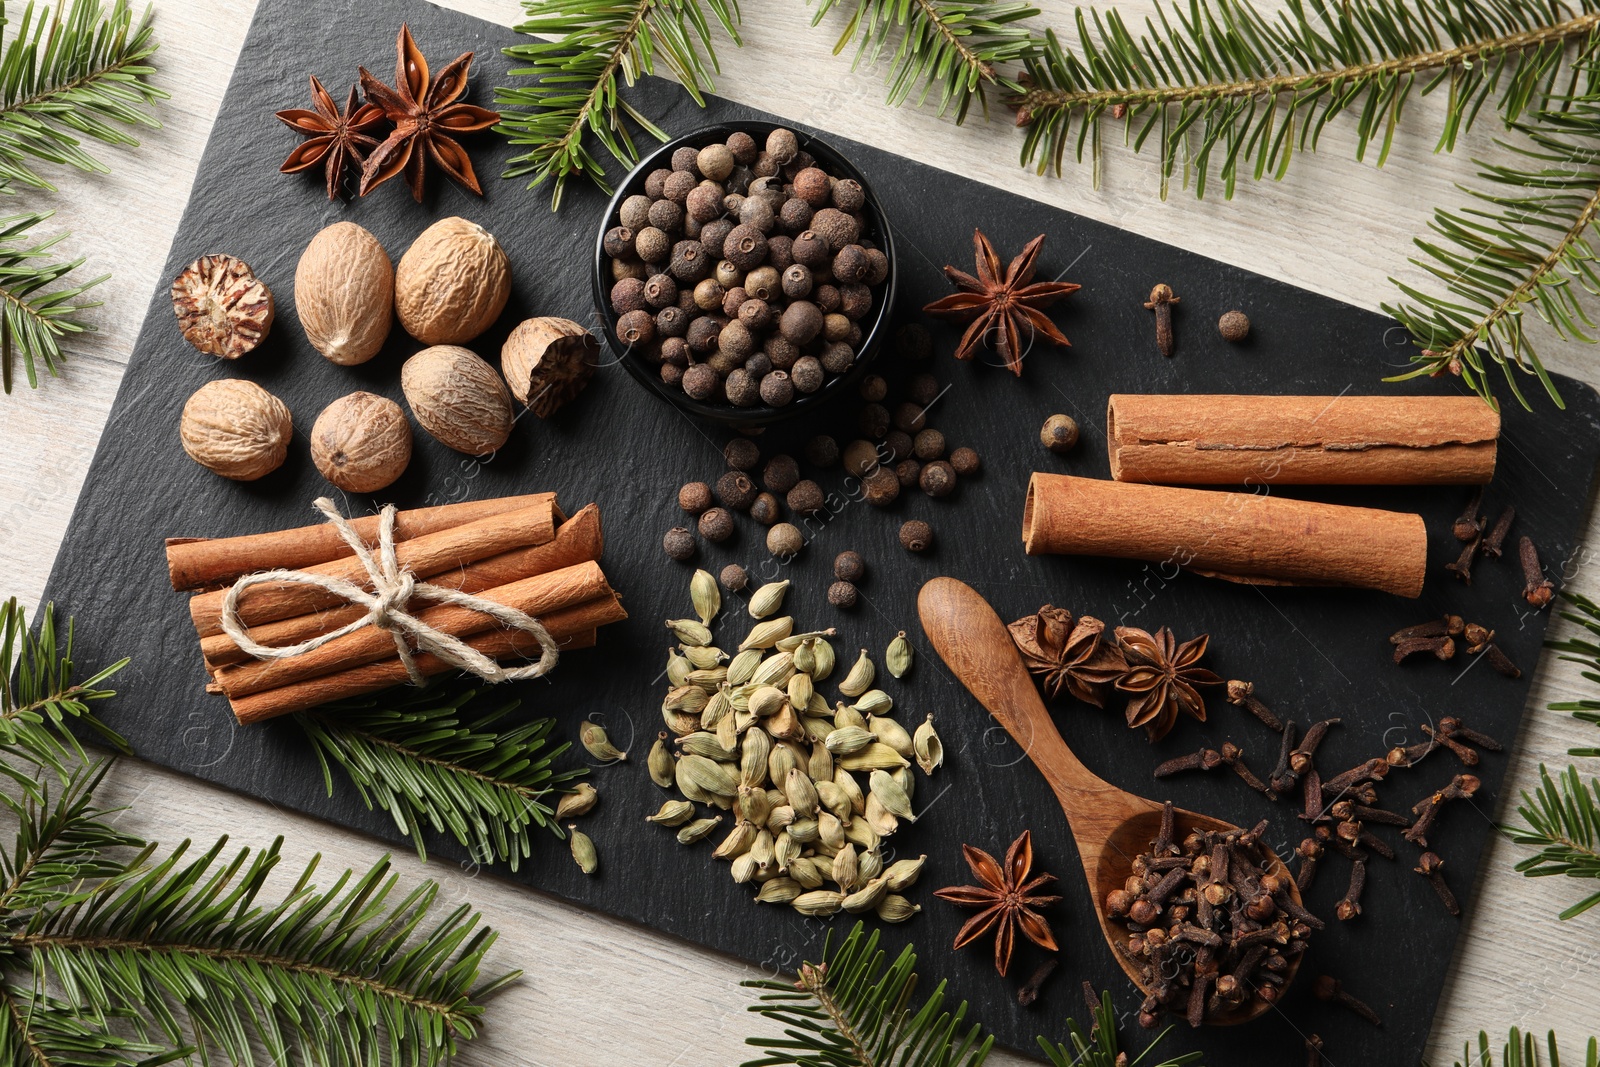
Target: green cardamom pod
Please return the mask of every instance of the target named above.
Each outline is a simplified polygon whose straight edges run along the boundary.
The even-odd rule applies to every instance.
[[[879,919],[888,923],[898,923],[906,921],[921,911],[920,905],[914,904],[905,897],[897,894],[890,894],[885,896],[876,909],[876,914]]]
[[[669,658],[666,670],[667,679],[672,687],[679,687],[685,685],[688,674],[693,670],[693,666],[685,656],[675,650],[669,650]]]
[[[865,822],[881,837],[892,836],[898,829],[899,819],[885,808],[879,794],[875,792],[869,792],[867,796],[866,811],[859,821]]]
[[[891,892],[902,892],[915,884],[926,863],[926,854],[914,859],[902,859],[889,866],[885,873],[886,881]]]
[[[773,835],[773,847],[772,862],[778,872],[786,872],[795,878],[794,865],[800,862],[803,846],[785,831],[779,831]],[[815,888],[821,884],[821,878],[817,877],[814,884],[808,884],[806,888]],[[815,866],[808,866],[808,880]]]
[[[886,692],[880,689],[871,689],[857,699],[854,706],[863,716],[885,715],[893,709],[893,700]]]
[[[722,815],[696,820],[682,827],[677,834],[677,839],[680,844],[688,845],[696,843],[708,836],[722,821]]]
[[[808,890],[820,888],[825,879],[816,862],[812,858],[795,856],[788,864],[787,872],[789,877]],[[792,847],[798,850],[798,843],[792,843]],[[778,845],[782,848],[782,838]]]
[[[721,607],[721,596],[716,579],[705,569],[697,569],[691,580],[690,591],[692,605],[701,622],[709,626]]]
[[[862,649],[857,660],[839,686],[840,693],[847,697],[856,698],[866,693],[871,686],[875,676],[875,668],[867,650]]]
[[[734,858],[731,865],[731,872],[733,880],[736,884],[745,884],[754,880],[757,875],[759,868],[757,863],[750,853],[747,852]]]
[[[676,742],[681,751],[721,762],[730,762],[737,758],[738,753],[721,745],[714,734],[704,731],[699,731],[677,738]]]
[[[830,812],[823,810],[818,812],[816,818],[818,826],[818,839],[820,843],[830,849],[835,850],[842,848],[847,842],[842,821]]]
[[[678,783],[681,790],[686,780],[691,784],[709,794],[731,798],[737,795],[737,784],[731,773],[721,765],[713,760],[700,755],[685,754],[678,760],[676,770]]]
[[[867,725],[865,717],[858,710],[842,703],[836,705],[834,720],[835,728],[842,729],[853,726],[865,729]]]
[[[902,678],[911,668],[914,656],[913,648],[902,630],[890,643],[885,658],[885,665],[890,674],[897,679]]]
[[[880,742],[893,750],[907,761],[914,755],[914,742],[912,736],[897,722],[892,719],[874,716],[868,719],[868,728]]]
[[[798,768],[800,764],[797,754],[785,744],[776,744],[771,749],[768,759],[768,772],[770,781],[777,787],[781,789],[786,781],[789,771]]]
[[[814,644],[815,666],[810,672],[816,682],[825,681],[832,673],[836,663],[835,652],[831,643],[824,639],[818,638]]]
[[[869,776],[869,801],[872,796],[877,797],[885,810],[899,818],[914,822],[915,818],[912,809],[910,797],[898,782],[889,774],[882,770],[873,770]]]
[[[682,712],[695,715],[701,714],[709,704],[710,694],[700,687],[687,684],[670,689],[662,701],[662,711],[667,712]]]
[[[860,849],[867,851],[873,851],[879,848],[882,838],[862,816],[850,820],[845,826],[845,833],[847,840],[854,844]]]
[[[744,784],[755,787],[761,787],[767,779],[769,760],[772,748],[771,738],[763,730],[751,730],[746,732],[741,743],[740,762],[740,779]]]
[[[721,665],[708,668],[698,668],[690,673],[688,680],[689,684],[697,686],[711,693],[727,681],[727,669]]]
[[[797,709],[806,709],[809,705],[814,694],[814,688],[810,676],[798,670],[798,666],[796,672],[787,682],[787,695],[792,706]]]
[[[571,850],[574,860],[585,875],[592,875],[597,871],[599,864],[596,848],[591,838],[579,830],[576,825],[568,825]]]
[[[666,744],[669,734],[663,731],[659,733],[656,741],[649,752],[647,763],[649,774],[653,782],[661,788],[671,788],[675,781],[675,762],[671,753]]]
[[[727,659],[727,655],[720,649],[712,646],[689,647],[684,650],[683,654],[686,660],[697,670],[701,670],[715,668]],[[695,681],[692,677],[688,681]]]
[[[775,646],[778,650],[793,652],[798,651],[799,647],[808,642],[835,635],[837,632],[833,627],[825,630],[804,632],[792,632],[788,635],[778,640]]]
[[[741,651],[751,649],[769,649],[774,647],[780,639],[789,635],[793,626],[793,616],[783,616],[758,623],[751,630],[739,647]],[[789,660],[792,664],[792,653]]]
[[[770,801],[764,789],[741,784],[736,804],[739,816],[759,826],[765,826],[771,812]]]
[[[716,725],[716,735],[719,743],[726,749],[730,751],[734,750],[738,742],[739,734],[738,718],[737,713],[729,713],[721,718]]]
[[[827,781],[831,783],[835,771],[832,756],[822,740],[813,740],[811,754],[807,766],[807,773],[814,783]],[[810,722],[816,720],[808,720],[808,727]]]
[[[794,899],[792,906],[803,915],[814,917],[825,917],[835,914],[841,909],[844,898],[843,894],[827,890],[811,890]]]
[[[814,670],[816,663],[815,638],[807,638],[798,645],[793,651],[793,660],[796,670],[808,675]]]
[[[775,804],[771,806],[765,826],[775,834],[793,824],[797,817],[794,809],[786,803],[780,804]],[[771,797],[769,793],[769,802]]]
[[[812,815],[818,810],[819,798],[812,779],[803,771],[797,767],[789,771],[784,781],[784,792],[790,804],[799,815],[806,816]]]
[[[825,743],[829,751],[836,756],[847,756],[860,751],[876,742],[876,737],[871,731],[857,726],[849,726],[830,731]]]
[[[789,877],[777,877],[764,882],[755,899],[759,902],[785,904],[793,901],[804,892],[804,888],[796,881]]]
[[[826,699],[819,693],[814,691],[804,710],[804,714],[825,720],[830,717],[830,710]]]
[[[875,850],[860,852],[858,860],[859,878],[863,883],[871,880],[883,872],[883,863],[881,853]]]
[[[727,682],[732,685],[742,686],[749,682],[764,657],[763,649],[747,649],[735,655],[728,665]]]
[[[748,821],[740,820],[713,852],[713,857],[719,859],[730,859],[749,851],[757,832],[756,827]]]
[[[765,619],[780,610],[791,582],[787,580],[764,584],[752,595],[747,609],[750,616],[756,619]]]
[[[876,769],[892,769],[907,765],[908,761],[893,748],[883,743],[874,743],[861,751],[836,759],[836,765],[850,771],[870,771]]]
[[[762,686],[785,686],[794,669],[792,653],[780,652],[769,656],[763,660],[750,680],[751,684]]]
[[[751,853],[762,872],[766,872],[776,860],[776,838],[773,833],[765,829],[760,829],[752,840]]]
[[[748,710],[759,718],[765,718],[776,714],[784,705],[787,699],[785,692],[775,686],[765,685],[750,693]]]
[[[853,774],[846,769],[838,766],[836,761],[834,782],[850,798],[852,813],[861,815],[864,811],[865,796]]]
[[[822,807],[842,821],[853,815],[851,797],[834,780],[813,779]]]
[[[585,721],[580,728],[580,741],[592,757],[606,763],[620,761],[626,759],[626,753],[616,748],[610,741],[603,727],[591,721]]]
[[[586,814],[594,808],[598,800],[598,792],[592,784],[585,782],[580,782],[568,793],[563,796],[558,803],[555,814],[559,822]]]
[[[832,724],[828,719],[808,716],[801,720],[801,725],[805,736],[804,740],[809,744],[825,743],[827,737],[833,730]]]
[[[874,910],[889,895],[885,881],[881,877],[867,882],[865,886],[845,897],[842,906],[846,911],[855,914]]]
[[[663,803],[657,813],[646,817],[646,821],[669,827],[678,827],[689,821],[694,815],[695,809],[693,804],[685,800],[669,799]]]
[[[663,720],[672,734],[680,736],[695,732],[701,728],[700,716],[681,712],[669,712],[663,711]]]
[[[848,893],[856,887],[859,872],[857,851],[854,845],[847,842],[833,858],[831,877],[838,885],[841,891]]]
[[[786,828],[786,833],[796,841],[806,844],[818,841],[820,830],[816,819],[800,816]]]
[[[666,621],[665,626],[672,632],[679,642],[687,648],[698,647],[706,647],[712,645],[712,633],[706,625],[696,620],[679,619]]]
[[[725,691],[721,689],[712,694],[701,716],[701,726],[707,730],[713,730],[725,717],[733,715],[733,708],[731,702]]]
[[[942,742],[933,726],[933,714],[929,712],[924,723],[917,728],[913,738],[913,746],[916,759],[924,773],[931,775],[935,769],[942,765],[944,757]]]

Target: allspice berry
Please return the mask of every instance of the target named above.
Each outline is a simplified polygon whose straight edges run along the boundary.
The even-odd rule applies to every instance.
[[[240,379],[222,379],[207,383],[192,395],[184,406],[179,430],[184,451],[199,464],[224,477],[238,481],[254,481],[277,469],[285,460],[292,434],[291,413],[283,402],[253,382]]]
[[[897,500],[900,490],[900,483],[895,471],[881,465],[864,478],[862,483],[864,499],[868,504],[878,507],[885,507]]]
[[[748,438],[736,437],[729,441],[723,449],[723,457],[728,467],[732,470],[752,472],[760,461],[760,451],[756,443]]]
[[[730,512],[720,507],[713,507],[702,514],[698,521],[698,528],[701,536],[714,543],[720,543],[732,536],[735,531],[734,519]]]
[[[683,374],[682,383],[685,393],[691,398],[697,400],[708,400],[714,396],[720,381],[715,369],[706,364],[695,364],[686,369]]]
[[[834,607],[847,610],[856,607],[858,593],[855,585],[848,581],[840,580],[830,585],[828,592],[828,601]]]
[[[858,477],[864,477],[871,471],[879,466],[880,460],[877,448],[868,440],[857,440],[849,443],[845,448],[843,454],[844,467],[848,474]]]
[[[820,512],[825,507],[825,496],[820,486],[813,480],[801,480],[787,493],[786,502],[790,509],[800,516],[811,516]]]
[[[881,404],[870,403],[863,406],[858,414],[857,429],[866,437],[881,440],[889,431],[893,422],[888,409]]]
[[[821,469],[830,469],[840,461],[840,447],[833,437],[825,435],[817,435],[809,440],[804,451],[807,462]]]
[[[663,545],[667,555],[673,560],[681,562],[688,561],[696,555],[697,547],[694,536],[689,530],[683,527],[674,527],[664,536]]]
[[[321,412],[311,430],[310,449],[313,462],[324,478],[337,487],[348,492],[371,493],[388,487],[404,473],[412,456],[412,433],[404,412],[392,400],[367,392],[355,392],[333,402]]]
[[[894,468],[896,476],[902,488],[910,488],[919,484],[922,467],[921,463],[915,459],[904,459],[896,463]]]
[[[1047,419],[1040,432],[1040,439],[1045,448],[1057,454],[1066,454],[1076,446],[1079,436],[1079,429],[1075,420],[1063,414],[1054,414]]]
[[[722,569],[719,576],[720,583],[731,592],[740,592],[746,589],[749,583],[749,577],[745,568],[738,564],[729,564]]]
[[[981,462],[979,455],[975,450],[969,447],[961,447],[950,453],[949,462],[958,475],[965,477],[974,475],[980,470]]]
[[[765,526],[769,526],[778,521],[781,516],[781,507],[777,497],[772,492],[764,492],[759,494],[750,509],[750,515],[758,523]]]
[[[887,381],[881,375],[870,374],[863,378],[858,388],[862,400],[871,403],[880,403],[886,398],[888,390]]]
[[[925,408],[933,404],[941,393],[941,387],[936,377],[931,374],[924,373],[913,376],[908,385],[908,394],[912,402],[919,404]]]
[[[947,496],[955,490],[957,477],[952,466],[947,461],[939,460],[925,465],[922,470],[919,483],[924,492],[932,497],[939,498]]]
[[[915,435],[921,432],[926,426],[926,411],[923,406],[912,402],[906,402],[897,406],[894,412],[893,421],[895,428],[909,434]]]
[[[433,224],[419,236],[402,258],[396,272],[394,287],[396,311],[405,330],[425,345],[460,345],[471,341],[489,329],[502,313],[510,296],[511,272],[509,259],[493,235],[479,225],[459,217],[450,217]]]
[[[1225,340],[1234,343],[1242,342],[1248,337],[1251,326],[1250,319],[1240,310],[1231,310],[1222,315],[1219,320],[1219,332]]]
[[[770,528],[767,535],[766,542],[769,552],[776,557],[796,556],[804,547],[804,538],[800,530],[791,523],[778,523]]]
[[[449,345],[435,345],[412,356],[401,368],[401,386],[413,413],[424,429],[446,446],[472,456],[485,456],[503,446],[511,434],[513,423],[510,393],[500,375],[486,362],[468,349]]]
[[[688,482],[679,489],[678,498],[680,508],[689,514],[698,515],[714,505],[712,490],[705,482]]]
[[[800,479],[799,465],[790,455],[780,454],[769,460],[763,471],[762,480],[764,487],[769,491],[775,493],[786,493],[795,487]]]
[[[921,520],[911,520],[902,525],[899,532],[899,538],[901,545],[909,551],[918,553],[926,551],[933,546],[934,534],[929,524]]]
[[[864,578],[866,571],[866,565],[860,554],[854,551],[848,550],[838,554],[834,560],[833,569],[835,577],[841,581],[852,582],[859,582]]]
[[[943,457],[945,450],[945,440],[943,434],[936,429],[928,428],[917,433],[914,439],[913,448],[913,453],[919,460],[930,461]]]
[[[763,377],[760,384],[760,394],[763,402],[772,407],[782,407],[792,402],[794,395],[794,385],[787,372],[780,370],[774,370]]]
[[[715,488],[716,496],[726,508],[738,512],[748,511],[758,495],[758,490],[748,475],[741,471],[734,470],[724,473],[718,480]]]

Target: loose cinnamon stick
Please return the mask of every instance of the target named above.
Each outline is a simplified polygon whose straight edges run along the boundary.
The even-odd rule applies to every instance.
[[[1137,559],[1252,584],[1335,585],[1377,589],[1412,598],[1420,595],[1426,570],[1426,532],[1420,515],[1324,504],[1267,496],[1144,485],[1035,473],[1030,482],[1023,518],[1023,539],[1028,555],[1058,553]]]
[[[352,551],[332,526],[326,523],[292,530],[225,538],[173,538],[166,541],[169,575],[175,591],[207,589],[227,585],[248,573],[274,569],[301,569],[354,555]],[[556,493],[542,493],[400,511],[396,517],[395,534],[397,541],[409,540],[505,513],[544,504],[551,508],[551,526],[563,520],[555,503]],[[370,547],[376,547],[380,516],[372,515],[352,520],[353,526]]]
[[[247,725],[332,702],[376,692],[408,681],[405,669],[398,657],[229,701],[239,723]],[[540,621],[564,649],[590,638],[595,628],[628,618],[618,596],[614,595],[551,614]],[[517,657],[531,659],[538,655],[538,642],[521,631],[497,629],[467,639],[467,645],[503,661]],[[416,665],[425,677],[446,673],[455,669],[436,657],[426,654],[416,657]]]
[[[1112,475],[1116,481],[1182,485],[1309,484],[1487,484],[1496,467],[1500,415],[1475,396],[1346,396],[1112,395],[1108,401],[1107,436]]]
[[[604,541],[599,506],[590,503],[559,527],[553,540],[541,545],[515,550],[427,579],[432,584],[472,594],[602,557]],[[358,606],[348,606],[312,613],[252,627],[252,637],[261,644],[273,646],[294,645],[362,618],[366,610]],[[217,633],[201,639],[201,650],[208,669],[214,670],[252,659],[225,633]]]
[[[392,634],[370,625],[315,649],[290,658],[253,661],[215,671],[214,678],[228,697],[239,697],[274,689],[398,656]],[[537,618],[614,593],[597,563],[587,562],[478,592],[480,598],[511,607]],[[444,604],[412,611],[421,624],[447,635],[463,638],[503,625],[490,616],[467,607]]]
[[[541,504],[485,518],[396,544],[396,557],[401,565],[423,580],[512,550],[548,542],[553,535],[548,504]],[[250,587],[239,599],[239,616],[244,623],[251,626],[297,616],[344,604],[342,596],[304,584],[275,583]],[[190,616],[201,638],[221,633],[221,615],[227,589],[197,594],[190,601]],[[353,556],[299,569],[305,573],[341,578],[365,586],[368,575],[364,566]]]

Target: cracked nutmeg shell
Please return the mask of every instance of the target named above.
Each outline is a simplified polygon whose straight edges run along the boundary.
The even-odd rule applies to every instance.
[[[540,418],[548,418],[582,392],[594,375],[598,363],[599,345],[597,339],[578,323],[563,318],[539,317],[526,320],[513,330],[503,346],[501,367],[513,395]]]
[[[433,224],[418,237],[401,259],[395,278],[395,308],[407,333],[427,345],[460,345],[475,339],[492,326],[506,306],[510,292],[511,271],[508,257],[491,233],[474,223],[460,217],[450,217]]]
[[[402,389],[415,417],[424,429],[446,446],[473,456],[483,456],[500,448],[508,440],[513,422],[510,396],[500,377],[489,364],[468,349],[441,344],[424,350],[409,358],[401,370]]]
[[[368,392],[359,391],[333,401],[318,417],[311,431],[311,456],[319,472],[336,487],[351,492],[370,493],[386,488],[400,477],[409,465],[412,452],[412,433],[404,412],[394,401]]]
[[[332,363],[348,367],[365,363],[378,354],[388,337],[394,315],[394,269],[383,246],[368,230],[347,220],[332,225],[317,233],[301,256],[295,276],[295,306],[301,324],[311,345]]]
[[[253,382],[228,378],[205,384],[188,399],[181,414],[180,435],[184,451],[196,462],[222,476],[237,481],[254,481],[274,471],[284,462],[292,433],[291,413],[283,402]]]
[[[228,255],[214,254],[203,256],[192,263],[171,284],[171,297],[182,335],[197,351],[234,361],[256,349],[269,335],[275,316],[275,305],[271,291],[242,260]]]

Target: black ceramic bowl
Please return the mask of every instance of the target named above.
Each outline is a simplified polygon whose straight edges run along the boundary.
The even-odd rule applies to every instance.
[[[651,391],[689,414],[729,425],[755,427],[793,419],[817,410],[843,393],[851,391],[875,361],[889,337],[897,280],[897,267],[892,232],[870,184],[848,159],[822,140],[799,129],[770,122],[752,121],[709,125],[670,142],[642,160],[617,189],[598,228],[594,245],[592,279],[594,302],[609,345],[636,379]],[[603,249],[604,233],[615,224],[621,203],[628,197],[642,192],[647,175],[656,168],[669,167],[673,151],[684,146],[698,148],[725,141],[733,132],[747,132],[763,145],[769,132],[784,127],[796,133],[801,149],[812,155],[821,167],[835,177],[855,179],[865,191],[862,236],[873,241],[889,260],[889,277],[873,291],[874,309],[858,323],[864,335],[853,365],[845,374],[833,378],[814,394],[800,396],[782,408],[759,406],[743,408],[724,402],[704,402],[691,399],[682,389],[662,382],[657,363],[621,342],[614,330],[618,317],[611,309],[609,296],[612,284],[610,262]]]

